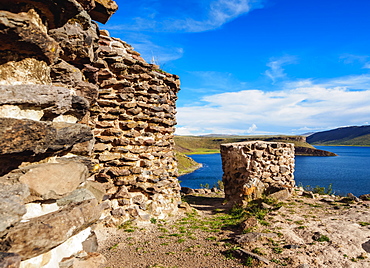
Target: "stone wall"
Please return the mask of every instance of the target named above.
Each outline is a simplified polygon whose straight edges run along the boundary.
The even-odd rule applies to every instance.
[[[94,132],[96,139],[94,156],[100,161],[102,168],[96,179],[107,186],[112,208],[113,223],[132,218],[138,217],[143,220],[150,220],[151,217],[164,218],[170,213],[176,213],[178,205],[180,188],[177,178],[177,165],[173,150],[174,142],[173,138],[175,121],[175,103],[179,86],[179,78],[175,75],[168,74],[160,70],[158,66],[146,63],[130,45],[118,39],[110,37],[108,33],[103,31],[100,36],[99,57],[95,65],[98,69],[99,100],[91,109],[91,120],[95,125]]]
[[[225,189],[225,199],[240,205],[244,205],[250,201],[259,198],[264,194],[271,194],[277,196],[283,192],[287,194],[291,191],[295,184],[293,172],[294,172],[294,144],[274,142],[250,141],[251,142],[231,143],[221,145],[221,153],[223,169],[223,181]]]
[[[0,1],[0,267],[69,267],[85,262],[85,267],[97,267],[104,261],[104,257],[95,253],[97,248],[94,225],[99,222],[107,224],[118,224],[126,220],[149,220],[153,218],[164,218],[171,213],[176,213],[180,199],[176,163],[172,149],[175,120],[175,103],[179,85],[178,77],[161,71],[158,66],[146,63],[133,48],[121,40],[110,37],[108,32],[99,30],[95,20],[104,24],[118,7],[113,0],[24,0]]]

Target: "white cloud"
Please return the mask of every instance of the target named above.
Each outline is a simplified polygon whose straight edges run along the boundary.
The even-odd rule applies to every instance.
[[[257,130],[257,126],[254,124],[252,124],[252,126],[248,128],[247,133],[253,133]]]
[[[286,73],[284,71],[283,66],[288,64],[292,64],[296,62],[296,57],[292,56],[284,56],[277,59],[272,59],[267,65],[270,69],[265,71],[265,75],[267,75],[272,81],[274,84],[277,80],[277,79],[286,77]]]
[[[291,133],[298,130],[321,129],[333,128],[342,125],[358,125],[369,120],[370,116],[370,87],[360,90],[353,90],[366,81],[370,81],[370,75],[357,77],[353,76],[334,79],[321,84],[306,80],[286,84],[279,90],[267,92],[259,90],[244,90],[206,96],[202,99],[206,104],[202,106],[178,107],[178,121],[180,126],[188,128],[197,128],[198,130],[195,134],[205,131],[213,133],[234,134],[248,134],[256,131],[257,125],[260,133],[272,132]],[[292,87],[293,83],[297,87]]]

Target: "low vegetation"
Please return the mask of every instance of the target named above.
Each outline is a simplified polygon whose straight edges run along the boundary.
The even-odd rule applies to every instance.
[[[176,152],[176,156],[178,165],[179,175],[181,175],[193,172],[195,170],[201,167],[201,164],[198,163],[191,158],[182,153],[178,152]]]
[[[311,197],[300,192],[298,188],[290,199],[280,201],[267,197],[250,202],[244,208],[225,203],[220,193],[200,194],[183,196],[183,203],[188,204],[181,217],[171,220],[151,219],[149,225],[138,226],[131,222],[119,226],[117,239],[106,245],[106,256],[110,256],[110,261],[107,267],[130,267],[130,261],[135,258],[137,267],[222,267],[298,267],[302,262],[314,266],[328,264],[335,257],[337,266],[328,265],[324,267],[343,267],[350,264],[354,267],[367,267],[370,261],[366,252],[362,249],[361,244],[368,240],[368,230],[370,223],[367,204],[356,203],[344,197],[327,195],[329,187],[324,189],[317,188]],[[355,232],[357,236],[351,236],[351,241],[343,240],[342,236]],[[236,241],[237,237],[248,237],[255,240]],[[119,260],[120,266],[111,265]],[[358,244],[355,248],[348,245]],[[353,266],[354,262],[360,266]]]

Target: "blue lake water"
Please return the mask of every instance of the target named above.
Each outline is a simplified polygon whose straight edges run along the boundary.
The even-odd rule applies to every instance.
[[[333,152],[339,155],[335,157],[296,156],[295,161],[295,176],[296,184],[305,186],[309,185],[313,187],[318,186],[327,187],[331,182],[335,193],[344,195],[350,192],[357,196],[370,193],[370,147],[333,146],[316,146],[316,148]],[[217,181],[222,180],[222,166],[220,154],[209,154],[207,155],[189,155],[196,161],[203,164],[203,167],[190,174],[179,177],[182,186],[193,188],[200,188],[200,184],[204,184],[208,183],[211,187],[217,183]]]

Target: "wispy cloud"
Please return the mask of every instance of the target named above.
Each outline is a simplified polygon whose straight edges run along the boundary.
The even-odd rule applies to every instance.
[[[370,56],[364,55],[345,54],[344,54],[339,58],[342,59],[345,64],[351,64],[360,63],[364,69],[370,69],[370,62],[369,60]]]
[[[216,133],[233,134],[267,133],[271,132],[300,134],[306,131],[296,132],[301,130],[334,128],[338,126],[362,124],[370,118],[370,87],[360,90],[354,90],[365,81],[370,79],[370,75],[357,77],[352,76],[329,80],[322,83],[308,80],[292,83],[286,83],[278,90],[267,92],[259,90],[246,90],[210,95],[203,98],[206,105],[200,106],[182,107],[178,108],[178,117],[179,125],[184,129],[196,128],[197,132],[192,134]],[[343,84],[347,81],[347,86],[337,86]],[[361,81],[357,85],[355,81]]]
[[[165,23],[167,29],[175,31],[194,32],[201,32],[216,29],[220,27],[224,24],[240,16],[249,12],[249,11],[257,6],[255,1],[245,0],[218,0],[216,1],[212,1],[207,8],[207,14],[204,18],[190,17],[184,19],[174,20],[169,24]]]
[[[270,68],[269,69],[265,71],[265,75],[267,76],[272,80],[273,84],[279,79],[282,78],[286,77],[286,74],[283,67],[285,65],[296,63],[296,59],[297,60],[295,56],[283,56],[283,57],[271,59],[271,61],[266,65]]]
[[[144,0],[139,8],[137,14],[126,23],[109,23],[105,28],[109,30],[153,31],[158,32],[200,32],[217,29],[226,23],[240,16],[249,12],[254,9],[262,7],[262,0],[220,0],[188,1],[184,2],[176,1],[169,4],[164,1],[160,2],[156,1],[155,5],[150,0]],[[152,6],[148,12],[147,8],[149,1]]]
[[[178,59],[182,57],[184,53],[184,49],[181,47],[171,42],[160,42],[164,45],[160,45],[152,40],[152,37],[146,34],[129,32],[125,36],[125,41],[134,47],[135,50],[139,52],[144,59],[148,62],[152,63],[153,58],[155,63],[162,66],[168,62]]]

